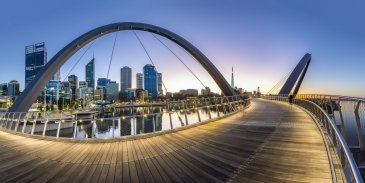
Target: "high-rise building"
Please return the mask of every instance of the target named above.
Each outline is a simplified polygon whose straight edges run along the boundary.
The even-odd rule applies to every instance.
[[[158,91],[158,95],[161,96],[163,95],[163,91],[162,86],[163,86],[162,79],[162,73],[157,73],[157,79]]]
[[[110,79],[104,78],[98,78],[97,82],[97,86],[100,87],[106,87],[108,83],[112,82],[111,81]]]
[[[150,97],[156,98],[158,94],[158,86],[157,73],[154,66],[149,64],[148,64],[143,67],[144,81],[144,89],[148,91]]]
[[[68,100],[70,100],[72,95],[72,91],[70,86],[70,82],[66,81],[65,81],[61,83],[62,88],[61,95],[62,98]]]
[[[106,100],[109,101],[114,101],[119,99],[119,84],[114,81],[110,81],[105,88],[106,96]]]
[[[87,88],[88,87],[88,83],[85,81],[79,81],[79,88]]]
[[[33,45],[26,46],[25,49],[25,87],[29,86],[28,85],[35,77],[44,66],[47,62],[47,54],[45,44],[43,41],[42,43],[38,43]]]
[[[94,100],[104,100],[104,91],[103,87],[96,87],[95,91],[94,92]]]
[[[136,88],[139,89],[143,89],[143,74],[141,73],[137,73],[136,76]]]
[[[125,93],[127,89],[132,87],[132,69],[130,67],[124,66],[124,67],[120,69],[120,91],[123,93]]]
[[[0,96],[7,96],[8,87],[7,83],[1,83],[0,86]]]
[[[85,67],[85,75],[86,81],[87,83],[89,88],[95,89],[95,59],[93,58]]]
[[[76,75],[71,75],[67,77],[69,78],[68,79],[70,86],[70,87],[72,91],[72,95],[71,99],[74,101],[76,98],[76,91],[78,87],[79,89],[79,85],[78,78]]]
[[[9,82],[8,85],[8,96],[11,97],[15,97],[19,96],[20,92],[20,85],[18,81],[14,80],[13,80]]]
[[[56,80],[50,80],[47,85],[46,88],[46,100],[47,100],[50,102],[48,103],[57,104],[58,101],[60,97],[61,87],[61,82]]]
[[[52,80],[58,81],[62,81],[61,80],[60,70],[58,70],[54,75],[52,78]]]

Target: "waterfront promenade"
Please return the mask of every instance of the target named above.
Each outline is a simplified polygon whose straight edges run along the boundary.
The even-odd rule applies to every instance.
[[[0,131],[0,182],[126,182],[332,182],[332,176],[325,144],[317,125],[309,115],[297,107],[283,103],[257,99],[253,99],[250,107],[226,118],[179,131],[143,138],[92,142],[94,141],[76,141],[50,138],[40,139]]]

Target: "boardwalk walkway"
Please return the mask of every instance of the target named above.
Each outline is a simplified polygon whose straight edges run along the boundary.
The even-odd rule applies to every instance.
[[[281,103],[262,100],[254,100],[250,108],[224,119],[177,132],[142,139],[99,143],[54,141],[50,140],[42,140],[15,135],[0,131],[0,182],[158,182],[297,182],[332,182],[329,163],[324,143],[317,127],[313,121],[307,114],[296,107]]]

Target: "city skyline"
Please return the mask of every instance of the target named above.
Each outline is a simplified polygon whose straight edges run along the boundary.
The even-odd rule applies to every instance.
[[[42,3],[35,1],[32,6],[45,9],[43,13],[32,10],[32,15],[27,8],[28,1],[19,6],[11,2],[7,2],[1,12],[1,20],[7,28],[0,36],[2,43],[0,49],[4,50],[0,55],[3,71],[0,75],[0,83],[6,83],[12,80],[18,80],[24,90],[24,59],[23,50],[26,45],[42,42],[47,43],[48,58],[52,57],[64,46],[79,35],[93,28],[114,22],[133,21],[151,23],[174,31],[195,45],[220,69],[226,80],[230,81],[231,67],[235,67],[235,84],[247,90],[255,90],[258,85],[264,93],[268,91],[288,73],[292,70],[301,57],[308,52],[313,55],[313,61],[304,80],[300,93],[316,93],[339,94],[364,97],[365,93],[364,79],[361,74],[364,67],[365,27],[359,23],[364,14],[360,7],[364,6],[359,2],[350,5],[336,2],[330,4],[325,2],[311,2],[301,1],[279,4],[271,1],[261,2],[242,2],[234,1],[222,4],[217,1],[199,2],[193,7],[191,1],[175,3],[165,2],[163,6],[158,6],[151,2],[135,2],[129,1],[104,3],[92,1],[87,5],[73,2],[73,7],[69,9],[68,2]],[[187,86],[194,88],[203,88],[182,66],[178,74],[170,71],[171,64],[175,65],[179,64],[175,57],[148,34],[136,31],[146,45],[156,63],[157,71],[163,73],[168,90],[176,91]],[[117,51],[113,60],[113,67],[131,64],[132,69],[141,67],[149,62],[147,57],[131,32],[127,31],[118,33]],[[102,38],[95,43],[93,50],[85,55],[81,62],[90,61],[92,53],[96,55],[100,61],[96,73],[96,77],[102,77],[106,71],[111,52],[114,34],[110,34]],[[177,46],[163,38],[165,43],[181,56],[213,91],[218,91],[217,87],[207,73]],[[65,77],[72,66],[82,53],[85,48],[79,52],[62,68],[61,79]],[[23,20],[23,14],[30,14],[29,17],[35,19],[31,24]],[[118,68],[111,72],[111,79],[118,81]],[[20,25],[27,27],[27,33],[23,34]],[[217,13],[219,9],[229,10],[222,14]],[[97,14],[106,14],[100,19]],[[89,20],[80,24],[86,17]],[[207,8],[203,10],[198,6],[204,6]],[[18,9],[17,13],[10,9]],[[17,35],[16,40],[10,38]],[[135,82],[135,74],[131,75]],[[89,8],[94,11],[85,11]],[[83,75],[78,73],[72,73],[81,76]],[[65,31],[64,27],[70,28]]]

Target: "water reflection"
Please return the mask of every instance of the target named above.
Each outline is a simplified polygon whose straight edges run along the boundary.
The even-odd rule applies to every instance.
[[[126,118],[118,117],[110,119],[100,119],[92,121],[85,121],[77,124],[75,138],[80,139],[90,138],[105,139],[149,133],[167,130],[184,126],[208,120],[212,118],[218,117],[218,112],[214,109],[204,109],[187,111],[176,111],[172,113],[157,113],[165,109],[154,108],[153,111],[142,111],[127,109],[120,110],[112,112],[104,112],[104,117],[110,117],[120,115],[143,114],[143,112],[152,112],[154,115],[144,115]],[[61,130],[62,136],[68,136],[72,137],[73,131],[73,127],[69,127],[68,130],[64,129]],[[220,113],[223,113],[223,109],[221,109]]]

